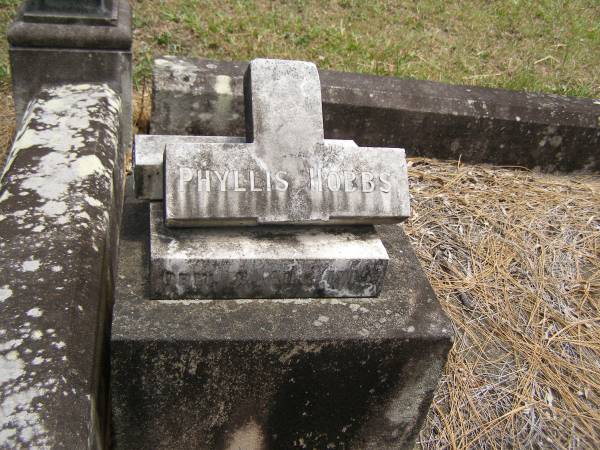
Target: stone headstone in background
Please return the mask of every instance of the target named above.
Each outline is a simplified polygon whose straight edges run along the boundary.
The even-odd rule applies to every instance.
[[[100,24],[112,24],[116,23],[118,14],[118,0],[29,0],[24,3],[23,16],[24,19],[31,22],[77,23]]]
[[[7,34],[10,45],[9,50],[16,117],[19,124],[26,110],[27,105],[38,93],[42,87],[71,83],[105,83],[122,97],[121,128],[121,152],[127,151],[131,148],[132,122],[132,67],[131,52],[132,44],[131,9],[127,0],[30,0],[20,9]]]

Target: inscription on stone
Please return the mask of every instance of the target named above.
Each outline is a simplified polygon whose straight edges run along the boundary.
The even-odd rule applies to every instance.
[[[165,218],[168,226],[254,225],[261,224],[370,224],[400,222],[409,216],[408,185],[404,150],[389,148],[360,148],[352,141],[324,140],[319,77],[314,64],[295,61],[259,60],[251,61],[245,80],[245,95],[247,99],[247,143],[188,143],[175,141],[165,146]]]
[[[162,200],[164,179],[163,173],[164,157],[164,151],[167,143],[178,142],[195,143],[214,142],[244,143],[246,139],[238,137],[210,136],[145,135],[136,135],[135,139],[134,164],[135,184],[136,196],[141,199],[152,200]]]
[[[326,297],[370,297],[378,295],[381,289],[388,262],[387,252],[372,226],[294,227],[193,228],[181,229],[165,227],[163,220],[163,208],[160,202],[152,202],[150,206],[150,226],[151,268],[150,285],[152,298],[161,299],[228,298],[285,298]]]
[[[209,192],[213,191],[256,192],[287,191],[289,187],[289,174],[283,171],[278,171],[273,175],[270,171],[238,170],[220,172],[215,170],[197,170],[187,167],[179,167],[179,178],[180,182],[179,191],[184,193],[189,188],[188,183],[196,186],[198,191]],[[369,172],[362,172],[344,171],[340,172],[332,171],[325,173],[320,168],[311,168],[304,174],[308,181],[310,191],[322,192],[326,190],[333,192],[343,191],[348,193],[360,190],[364,193],[372,193],[377,189],[383,193],[391,193],[391,174],[387,172],[376,174]]]

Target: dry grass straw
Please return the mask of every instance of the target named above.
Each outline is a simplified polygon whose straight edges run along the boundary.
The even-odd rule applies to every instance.
[[[134,129],[134,134],[148,134],[150,131],[150,124],[152,105],[152,91],[151,82],[146,79],[142,80],[140,89],[134,91],[133,96],[134,109],[133,113]]]
[[[15,118],[13,101],[12,96],[7,93],[7,89],[0,89],[0,166],[0,174],[1,174],[7,154],[13,139],[15,131]]]
[[[428,448],[512,448],[516,447],[599,448],[600,441],[600,178],[540,175],[527,171],[475,166],[412,158],[410,171],[414,215],[405,228],[443,306],[455,324],[456,340],[426,424],[420,435],[421,446]]]

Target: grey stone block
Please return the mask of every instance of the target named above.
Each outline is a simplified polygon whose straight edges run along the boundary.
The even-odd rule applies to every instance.
[[[22,9],[8,30],[9,50],[11,66],[14,102],[18,126],[29,102],[34,99],[43,87],[66,84],[93,83],[106,83],[121,96],[122,102],[121,115],[121,152],[131,148],[132,130],[132,63],[131,48],[132,42],[131,19],[131,10],[126,0],[114,0],[114,4],[118,11],[118,21],[113,25],[93,25],[82,23],[31,22],[24,19]]]
[[[176,229],[165,227],[163,208],[161,202],[152,202],[150,206],[150,296],[155,299],[286,298],[311,297],[373,297],[380,294],[388,261],[388,255],[372,226],[336,227],[267,227]]]
[[[25,0],[23,8],[23,18],[28,21],[34,22],[57,23],[81,23],[103,25],[116,23],[118,18],[118,5],[116,1],[108,0]]]
[[[452,325],[442,311],[401,227],[394,225],[376,227],[391,258],[381,297],[373,299],[209,300],[150,300],[147,272],[149,220],[147,204],[134,201],[132,193],[124,211],[111,347],[114,449],[177,449],[256,448],[283,449],[305,448],[388,449],[412,448],[429,406],[452,341]]]
[[[258,59],[250,64],[246,76],[247,131],[246,136],[248,143],[238,144],[227,143],[167,144],[165,152],[165,218],[168,226],[226,226],[268,224],[356,224],[393,223],[406,219],[410,212],[406,163],[403,149],[389,148],[360,149],[353,141],[324,141],[319,77],[315,65],[308,62]]]
[[[123,0],[113,0],[110,9],[110,19],[107,23],[97,24],[87,22],[83,13],[79,19],[68,20],[68,14],[63,14],[64,21],[48,12],[43,12],[38,8],[37,20],[32,21],[35,9],[28,9],[26,4],[18,12],[7,33],[7,37],[11,46],[18,48],[24,47],[104,50],[111,51],[131,51],[132,40],[131,9],[128,2]]]
[[[360,146],[403,146],[410,156],[420,156],[504,165],[522,166],[550,171],[600,170],[600,157],[597,150],[600,146],[600,106],[595,99],[567,97],[548,94],[517,92],[468,86],[457,86],[434,82],[328,71],[319,71],[322,92],[325,138],[354,140]],[[247,63],[170,57],[156,59],[153,75],[154,84],[151,129],[153,134],[183,134],[239,136],[244,134],[243,78]]]
[[[123,155],[119,150],[119,120],[121,104],[119,96],[106,85],[68,85],[42,91],[28,109],[7,160],[0,187],[0,448],[105,449],[105,435],[107,431],[108,365],[107,347],[111,314],[116,252],[123,197]]]
[[[162,200],[164,180],[163,172],[164,162],[164,153],[167,143],[190,143],[194,144],[203,143],[240,143],[245,142],[245,138],[214,136],[183,136],[161,135],[141,135],[139,134],[135,136],[135,143],[133,159],[133,167],[134,171],[136,196],[141,199],[152,200]]]

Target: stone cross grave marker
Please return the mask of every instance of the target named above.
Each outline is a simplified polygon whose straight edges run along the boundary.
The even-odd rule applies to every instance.
[[[352,141],[324,140],[320,84],[316,65],[307,62],[258,59],[250,62],[245,81],[247,143],[193,143],[175,142],[165,145],[165,223],[171,227],[277,224],[371,224],[400,222],[409,216],[409,200],[404,149],[384,148],[360,148]]]
[[[245,84],[247,139],[232,137],[169,136],[137,136],[134,160],[136,191],[140,198],[165,202],[150,202],[150,296],[155,299],[340,297],[372,297],[380,294],[388,262],[388,255],[372,224],[397,222],[409,216],[408,186],[404,150],[388,148],[360,148],[352,141],[324,140],[319,77],[315,65],[307,62],[257,59],[250,63]]]

